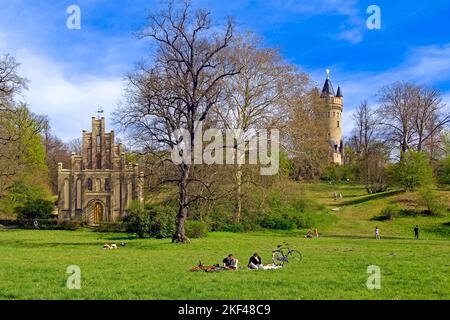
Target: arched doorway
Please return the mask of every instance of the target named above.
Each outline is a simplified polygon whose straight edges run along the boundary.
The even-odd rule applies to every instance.
[[[93,216],[93,224],[96,225],[100,224],[102,222],[103,218],[103,206],[100,202],[96,202],[94,205]]]

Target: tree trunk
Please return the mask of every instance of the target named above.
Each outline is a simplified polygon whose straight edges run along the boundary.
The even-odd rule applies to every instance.
[[[235,205],[236,205],[235,211],[234,222],[238,224],[241,222],[242,206],[242,192],[241,188],[242,182],[242,169],[240,164],[238,164],[235,179],[236,177],[236,195],[235,199],[236,201]]]
[[[181,167],[182,174],[181,176],[181,180],[179,184],[179,208],[178,213],[176,217],[176,229],[175,233],[172,238],[172,242],[181,243],[189,243],[190,241],[185,233],[185,222],[187,217],[188,211],[187,186],[187,182],[189,174],[189,166],[183,164]]]

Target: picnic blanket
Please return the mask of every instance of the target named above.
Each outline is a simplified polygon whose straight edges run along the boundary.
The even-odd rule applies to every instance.
[[[190,269],[191,272],[197,272],[201,271],[206,272],[217,272],[222,271],[237,270],[235,269],[229,269],[222,267],[219,265],[207,266],[200,263],[199,265],[195,266]],[[271,264],[267,265],[261,265],[261,267],[257,269],[251,269],[253,270],[273,270],[280,269],[284,266],[279,265]],[[238,269],[250,269],[250,268],[241,267]]]

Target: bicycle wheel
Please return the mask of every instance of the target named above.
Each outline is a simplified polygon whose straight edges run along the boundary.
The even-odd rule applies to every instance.
[[[272,260],[275,265],[283,265],[285,258],[281,251],[274,251],[272,255]]]
[[[296,251],[294,250],[293,252],[292,250],[288,256],[288,262],[299,262],[301,261],[303,257],[300,251]]]

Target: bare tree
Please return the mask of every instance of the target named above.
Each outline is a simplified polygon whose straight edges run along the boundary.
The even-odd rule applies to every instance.
[[[413,115],[411,124],[417,134],[416,141],[416,151],[422,151],[426,145],[431,146],[435,145],[437,139],[440,135],[442,130],[450,121],[450,114],[445,111],[446,105],[442,103],[442,99],[440,93],[436,90],[425,87],[417,87],[417,95],[415,98],[415,109]]]
[[[299,92],[291,98],[289,103],[290,107],[286,113],[287,117],[286,122],[286,147],[293,164],[293,178],[297,180],[304,179],[314,179],[321,175],[326,166],[329,165],[330,148],[327,142],[327,125],[324,106],[320,98],[319,92],[315,89],[305,93]]]
[[[169,150],[176,149],[183,144],[187,144],[191,151],[180,150],[181,162],[176,164],[178,168],[178,176],[171,182],[177,182],[179,189],[179,207],[176,219],[176,231],[173,237],[174,242],[189,242],[185,232],[185,222],[190,205],[202,196],[192,196],[189,192],[190,185],[197,184],[200,188],[208,190],[209,186],[199,179],[192,178],[194,154],[194,141],[201,132],[197,132],[196,122],[206,121],[211,110],[221,97],[223,80],[239,73],[238,69],[226,59],[224,52],[229,45],[233,35],[233,25],[229,20],[222,35],[214,31],[209,11],[201,10],[193,11],[188,1],[183,2],[178,8],[171,0],[166,9],[148,17],[149,24],[139,34],[139,38],[150,38],[157,48],[150,65],[141,63],[137,71],[129,75],[125,106],[118,110],[115,115],[116,121],[130,132],[136,138],[154,150]],[[189,141],[175,133],[180,129],[187,129]]]
[[[27,109],[17,105],[16,97],[27,89],[27,80],[18,75],[18,68],[20,65],[12,56],[5,54],[0,59],[0,198],[4,195],[22,168],[21,163],[22,163],[24,150],[21,144],[21,138],[26,128],[30,124],[26,121],[28,118]]]
[[[368,193],[373,193],[385,191],[386,185],[384,174],[384,168],[386,164],[388,152],[382,142],[377,138],[378,120],[375,113],[369,106],[367,101],[362,101],[353,116],[354,124],[353,137],[351,140],[357,156],[357,164],[359,165],[361,178],[365,185]]]
[[[67,143],[67,148],[70,153],[74,153],[77,155],[81,155],[82,153],[82,139],[80,138],[74,138]]]
[[[236,37],[232,45],[227,51],[230,60],[237,65],[243,66],[238,76],[226,78],[225,85],[225,102],[215,106],[214,110],[218,118],[218,123],[226,130],[236,130],[246,136],[240,138],[241,143],[249,139],[261,129],[269,129],[278,125],[283,115],[281,111],[285,103],[295,77],[295,68],[284,61],[277,50],[262,47],[260,39],[252,33],[248,32]],[[242,206],[242,186],[246,183],[244,175],[243,165],[238,160],[234,169],[235,188],[235,207],[234,222],[238,224],[241,220]],[[238,146],[238,141],[231,146],[225,146],[232,149],[235,159],[238,153],[238,148],[245,150],[247,146]]]
[[[398,82],[382,88],[379,93],[381,105],[379,109],[377,110],[380,121],[381,128],[384,133],[385,141],[394,148],[399,148],[401,152],[405,152],[411,148],[414,142],[416,131],[411,125],[414,113],[415,99],[417,95],[417,89],[412,83]]]
[[[19,76],[17,71],[20,64],[16,62],[15,58],[8,54],[4,54],[0,59],[0,112],[10,109],[14,106],[16,96],[21,94],[23,91],[27,89],[27,79]]]
[[[69,149],[67,145],[51,132],[51,129],[49,123],[46,119],[41,117],[41,120],[43,124],[43,142],[45,149],[45,156],[46,164],[48,169],[50,186],[53,194],[57,194],[58,190],[58,163],[63,163],[64,168],[70,167],[71,163],[71,158]]]
[[[424,86],[419,86],[412,83],[404,82],[398,82],[382,88],[379,94],[381,105],[377,112],[379,117],[382,131],[385,138],[389,145],[394,149],[398,147],[401,153],[411,149],[418,151],[422,151],[424,147],[431,139],[435,139],[450,121],[450,116],[443,103],[439,92]]]

